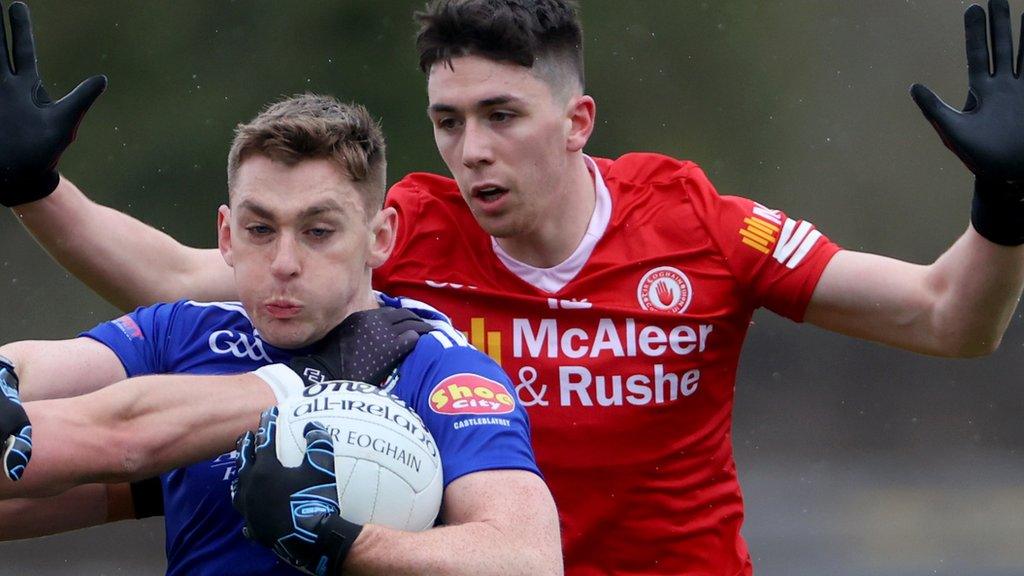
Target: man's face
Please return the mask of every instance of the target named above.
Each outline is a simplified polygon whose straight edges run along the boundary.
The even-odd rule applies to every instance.
[[[391,248],[394,220],[393,212],[381,211],[368,223],[362,198],[354,183],[335,165],[325,159],[305,160],[291,166],[257,155],[244,160],[237,171],[231,198],[231,207],[221,206],[218,218],[220,248],[226,262],[233,267],[237,288],[243,305],[263,340],[277,347],[292,349],[310,344],[321,338],[350,313],[377,306],[370,291],[370,271],[383,262]]]
[[[428,81],[429,114],[432,120],[437,147],[475,217],[488,233],[498,238],[510,238],[528,235],[558,216],[566,181],[570,135],[573,128],[568,99],[553,95],[551,87],[525,67],[470,55],[453,59],[451,69],[444,63],[435,64],[430,71]]]

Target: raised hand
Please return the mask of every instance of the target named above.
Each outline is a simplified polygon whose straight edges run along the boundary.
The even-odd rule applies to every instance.
[[[34,201],[49,195],[57,186],[59,179],[57,167],[61,155],[74,139],[80,122],[91,105],[106,88],[107,80],[105,76],[94,76],[85,80],[70,93],[54,103],[47,93],[37,71],[35,48],[28,7],[23,2],[14,2],[9,9],[12,38],[12,59],[8,54],[4,28],[0,22],[0,156],[0,203],[9,207]]]
[[[966,48],[968,67],[969,93],[963,110],[957,110],[946,104],[925,86],[916,83],[911,89],[911,96],[939,134],[946,146],[955,153],[976,176],[976,193],[971,221],[980,234],[999,244],[1014,245],[1024,243],[1024,122],[1024,83],[1020,71],[1024,58],[1024,49],[1017,52],[1017,73],[1014,72],[1014,54],[1009,7],[1006,0],[990,0],[988,4],[988,27],[991,33],[991,65],[985,10],[977,5],[970,6],[965,13]]]

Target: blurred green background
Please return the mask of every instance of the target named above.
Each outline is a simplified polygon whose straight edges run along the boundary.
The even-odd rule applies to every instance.
[[[598,127],[587,151],[611,157],[635,150],[657,151],[698,161],[723,193],[743,195],[810,221],[846,247],[927,264],[965,230],[968,219],[972,178],[924,121],[906,92],[912,82],[923,82],[956,106],[966,95],[962,16],[967,3],[950,0],[815,2],[808,0],[741,1],[583,0],[589,91],[598,101]],[[1024,573],[1024,447],[1023,324],[1018,313],[999,352],[984,360],[963,361],[931,359],[851,340],[759,313],[744,353],[737,393],[734,440],[748,514],[745,530],[758,574],[946,574],[1005,575]],[[41,72],[51,95],[62,95],[89,74],[106,73],[111,85],[90,112],[61,164],[63,172],[98,202],[129,212],[189,244],[213,247],[216,208],[225,196],[225,159],[233,127],[282,95],[312,90],[364,103],[381,119],[389,140],[390,182],[413,170],[443,171],[427,122],[424,78],[416,66],[411,13],[422,0],[282,2],[181,0],[172,2],[31,0]],[[7,212],[1,222],[2,341],[69,337],[117,313],[51,262]],[[0,545],[0,574],[159,574],[163,571],[161,523],[148,521],[94,529],[54,538]],[[1024,0],[1010,3],[1018,15]]]

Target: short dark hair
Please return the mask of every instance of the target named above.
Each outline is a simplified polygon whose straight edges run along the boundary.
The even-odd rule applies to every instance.
[[[576,4],[571,0],[433,0],[414,17],[420,25],[416,41],[420,67],[426,73],[438,62],[450,64],[452,59],[460,56],[475,55],[498,61],[511,62],[531,69],[538,60],[553,60],[561,67],[567,65],[575,73],[581,89],[584,85],[582,29]]]
[[[385,140],[380,126],[363,106],[355,103],[343,103],[330,96],[311,94],[301,94],[289,97],[270,105],[251,121],[237,126],[228,159],[228,189],[230,194],[239,166],[247,157],[259,155],[290,165],[306,160],[323,158],[332,161],[352,180],[363,193],[367,216],[372,216],[383,203],[386,185]]]

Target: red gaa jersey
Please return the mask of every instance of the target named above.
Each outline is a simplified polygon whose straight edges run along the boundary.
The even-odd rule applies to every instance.
[[[749,554],[740,533],[744,513],[731,442],[731,416],[738,357],[753,311],[761,305],[799,322],[827,261],[840,249],[807,223],[743,198],[719,196],[697,165],[654,154],[629,154],[615,161],[587,159],[597,188],[597,206],[585,241],[567,262],[552,269],[533,269],[510,258],[476,222],[451,179],[427,174],[411,174],[391,188],[387,203],[399,211],[398,241],[393,256],[376,276],[377,289],[422,300],[451,315],[455,325],[508,372],[531,419],[536,458],[553,494],[561,516],[566,573],[572,576],[607,574],[751,574]]]

